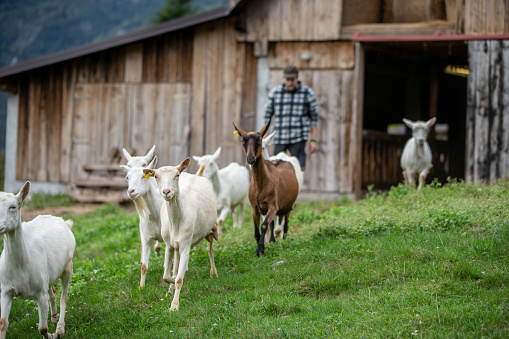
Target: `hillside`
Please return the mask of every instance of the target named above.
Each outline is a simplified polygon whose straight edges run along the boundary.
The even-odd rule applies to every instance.
[[[2,0],[0,4],[0,67],[28,60],[48,54],[137,30],[150,26],[150,20],[157,11],[161,9],[166,0],[111,0],[107,1],[97,0],[82,1],[56,0],[26,0],[8,1]],[[194,0],[192,5],[200,11],[209,10],[227,4],[229,0]]]

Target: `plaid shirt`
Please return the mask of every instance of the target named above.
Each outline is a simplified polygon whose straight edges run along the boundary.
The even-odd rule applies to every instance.
[[[318,107],[313,90],[298,81],[298,87],[292,92],[288,91],[285,84],[274,87],[269,94],[265,108],[264,121],[265,125],[270,120],[273,115],[275,116],[273,123],[274,129],[277,131],[274,142],[276,144],[293,144],[302,141],[306,141],[311,127],[318,127]]]

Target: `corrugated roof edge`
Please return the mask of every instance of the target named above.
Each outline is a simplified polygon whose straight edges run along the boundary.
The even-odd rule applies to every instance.
[[[228,16],[242,0],[238,2],[205,12],[181,18],[176,19],[140,30],[123,35],[76,47],[23,62],[0,68],[0,78],[28,71],[60,62],[112,48],[149,38],[181,29],[190,27],[217,19],[223,18]]]

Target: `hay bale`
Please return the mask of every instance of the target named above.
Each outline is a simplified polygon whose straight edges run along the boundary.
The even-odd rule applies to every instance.
[[[344,0],[343,4],[343,8],[342,25],[348,25],[370,23],[377,23],[381,22],[382,15],[381,10],[381,0]]]
[[[444,0],[393,0],[393,15],[395,23],[425,22],[427,21],[442,20],[446,20],[445,11],[445,4]]]

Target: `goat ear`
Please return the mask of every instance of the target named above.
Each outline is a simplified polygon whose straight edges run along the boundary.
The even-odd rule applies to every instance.
[[[429,128],[430,128],[434,125],[436,121],[436,117],[434,117],[432,118],[426,122],[426,123],[428,127]]]
[[[21,204],[27,197],[29,193],[31,184],[30,183],[28,180],[21,189],[16,196],[16,198],[19,204]]]
[[[177,169],[180,171],[178,172],[183,172],[189,165],[191,160],[190,159],[188,156],[187,158],[180,163],[177,167]]]
[[[123,153],[125,158],[126,158],[128,162],[130,161],[132,157],[131,156],[124,147],[123,149]]]
[[[146,175],[150,176],[154,176],[156,171],[155,169],[143,169],[143,173]]]
[[[240,136],[244,136],[242,135],[246,134],[246,132],[236,126],[235,123],[233,123],[234,127]]]
[[[405,124],[411,129],[413,129],[413,122],[407,119],[404,118],[402,119]]]
[[[155,169],[156,166],[158,161],[158,157],[156,156],[155,155],[151,162],[147,165],[147,168],[151,169]]]
[[[259,132],[262,136],[263,137],[266,133],[267,132],[271,122],[271,120],[269,120],[267,124],[265,124]]]
[[[221,147],[219,147],[213,155],[213,157],[216,161],[217,160],[221,152]]]
[[[123,171],[127,173],[128,171],[129,173],[130,167],[125,165],[120,165],[120,166],[123,170]]]
[[[268,146],[272,144],[274,139],[274,137],[276,133],[276,131],[275,131],[263,139],[263,141],[266,147],[267,146]]]
[[[149,162],[154,158],[155,146],[154,144],[152,147],[146,155],[145,157],[147,160],[147,162]]]

